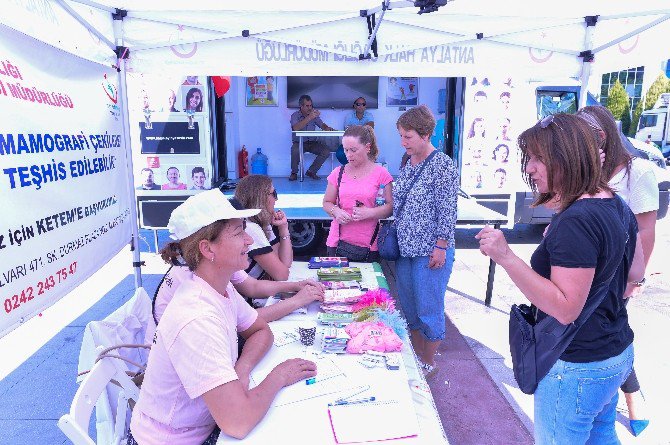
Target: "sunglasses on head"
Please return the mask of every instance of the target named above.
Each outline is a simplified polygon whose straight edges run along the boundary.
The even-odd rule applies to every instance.
[[[362,103],[356,102],[355,105],[358,106],[365,106],[366,104],[367,103]]]
[[[538,122],[539,126],[543,129],[546,129],[550,124],[554,122],[554,116],[555,115],[551,114],[542,119]]]

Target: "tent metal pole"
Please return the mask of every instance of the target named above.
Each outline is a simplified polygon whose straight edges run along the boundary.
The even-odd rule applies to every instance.
[[[123,129],[124,145],[126,149],[127,183],[129,191],[132,226],[132,243],[131,247],[133,255],[133,268],[136,288],[142,287],[141,265],[140,256],[139,233],[139,223],[137,211],[137,201],[134,190],[134,178],[130,133],[127,88],[125,62],[121,59],[119,63],[120,67],[119,77],[120,94],[123,123]]]
[[[243,33],[236,33],[234,34],[215,29],[180,24],[166,20],[161,20],[145,17],[137,13],[128,12],[128,16],[134,19],[166,25],[183,26],[202,31],[206,31],[219,33],[220,35],[209,38],[205,38],[186,40],[175,42],[136,46],[132,47],[135,52],[144,50],[168,48],[177,44],[191,44],[204,43],[241,37]],[[294,29],[304,29],[305,25],[289,26],[274,27],[250,32],[249,37],[258,38],[264,38],[261,34],[279,31],[284,31]],[[345,20],[350,20],[354,18],[359,18],[358,14],[346,14],[340,16],[314,22],[309,24],[309,26],[332,23]],[[302,43],[298,46],[308,47]],[[319,48],[323,50],[328,50],[325,48]]]
[[[579,109],[587,105],[588,85],[594,58],[592,50],[596,25],[598,20],[598,16],[591,16],[585,18],[586,25],[584,41],[584,50],[581,54],[582,60],[582,68],[580,77]]]
[[[120,54],[117,63],[118,69],[120,106],[121,110],[123,125],[123,138],[126,156],[127,178],[127,185],[130,202],[130,210],[132,223],[131,227],[132,233],[131,248],[133,256],[133,268],[136,288],[142,287],[141,265],[144,263],[140,260],[139,229],[139,222],[137,210],[137,199],[135,194],[132,152],[129,117],[126,63],[125,62],[124,55]],[[123,47],[123,16],[115,17],[113,23],[114,37],[119,49]]]
[[[71,2],[81,4],[112,13],[116,12],[116,8],[98,3],[94,1],[88,0],[68,0]]]
[[[115,45],[105,36],[96,29],[90,24],[65,2],[65,0],[57,0],[58,4],[76,20],[86,28],[93,34],[109,47],[111,50],[115,50]]]
[[[667,14],[655,20],[624,35],[605,44],[593,49],[593,53],[597,53],[601,51],[619,43],[629,38],[639,34],[669,19],[670,19],[670,14]]]
[[[380,26],[383,20],[389,4],[391,0],[384,0],[383,6],[378,20],[376,21],[375,26],[372,32],[369,37],[365,47],[362,54],[360,58],[364,59],[368,58],[370,50],[375,39]]]

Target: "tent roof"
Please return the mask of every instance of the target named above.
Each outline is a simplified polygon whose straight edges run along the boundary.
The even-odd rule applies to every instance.
[[[418,15],[411,1],[393,1],[390,10],[380,11],[380,0],[341,0],[334,2],[295,0],[233,4],[229,2],[202,0],[188,4],[173,0],[46,0],[41,22],[28,15],[25,9],[13,3],[0,22],[54,45],[54,36],[59,36],[56,44],[66,50],[103,63],[116,63],[112,49],[119,41],[130,50],[129,70],[150,71],[170,69],[174,74],[285,75],[340,75],[345,74],[372,75],[458,76],[500,71],[502,66],[512,74],[528,78],[579,77],[582,70],[581,52],[591,49],[595,54],[592,70],[604,72],[642,65],[654,58],[659,60],[666,56],[662,43],[670,33],[670,12],[666,0],[649,0],[641,4],[603,0],[564,0],[552,8],[526,0],[453,0],[434,13]],[[377,58],[358,60],[368,44],[368,24],[359,12],[366,8],[377,12]],[[110,19],[114,8],[126,9],[127,15],[122,22]],[[589,33],[584,17],[599,15],[597,25]],[[81,23],[91,24],[89,31]]]

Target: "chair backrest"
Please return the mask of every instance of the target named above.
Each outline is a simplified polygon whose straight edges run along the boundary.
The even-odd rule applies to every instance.
[[[89,322],[85,328],[79,360],[79,381],[85,379],[88,371],[93,368],[99,353],[105,349],[123,344],[140,344],[151,343],[155,330],[150,298],[143,288],[138,288],[133,296],[123,305],[103,320]],[[132,391],[124,391],[116,385],[108,385],[97,400],[96,409],[96,429],[98,444],[116,444],[125,437],[129,415],[127,398],[137,401],[139,390],[134,384]],[[123,347],[112,352],[111,354],[118,355],[127,361],[111,358],[119,369],[134,373],[142,368],[130,364],[136,363],[142,366],[146,365],[149,349]]]
[[[88,434],[89,424],[93,408],[101,395],[105,392],[108,385],[118,385],[122,388],[120,392],[119,406],[127,407],[127,400],[129,396],[138,397],[138,390],[123,368],[116,363],[120,362],[113,358],[103,358],[95,364],[80,385],[73,399],[69,413],[62,416],[58,422],[58,426],[69,439],[76,445],[96,445]],[[119,443],[122,437],[115,437],[111,443]],[[124,407],[124,418],[126,412]]]

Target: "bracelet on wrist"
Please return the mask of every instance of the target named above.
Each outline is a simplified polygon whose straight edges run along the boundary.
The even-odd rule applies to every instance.
[[[447,247],[443,247],[438,245],[436,245],[433,247],[444,251],[448,250],[448,248]]]
[[[290,239],[290,234],[288,235],[278,237],[281,239],[279,240],[285,240]]]

